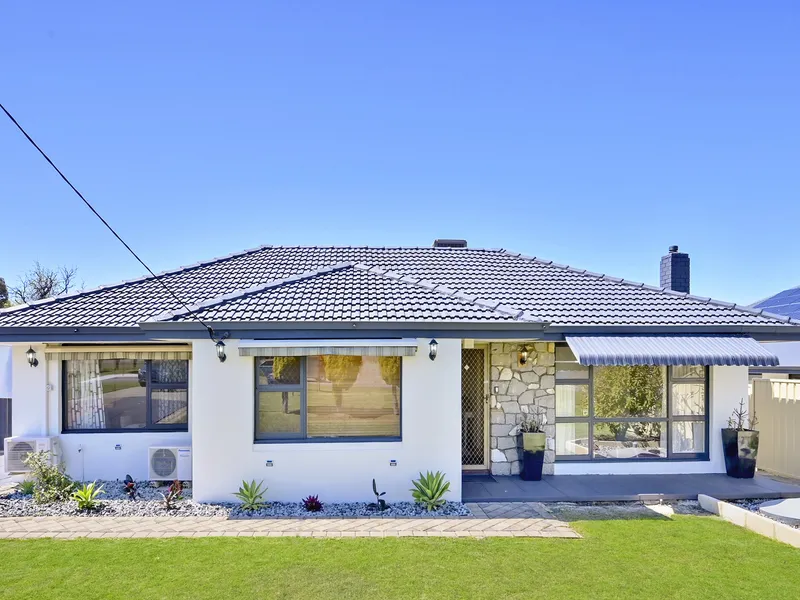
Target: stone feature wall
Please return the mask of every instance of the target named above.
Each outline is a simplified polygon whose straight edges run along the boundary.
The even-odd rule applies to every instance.
[[[546,409],[546,422],[547,446],[543,471],[546,476],[554,473],[555,447],[555,347],[553,343],[543,342],[531,342],[526,344],[514,343],[491,343],[490,348],[490,404],[491,408],[490,423],[490,447],[491,473],[495,475],[519,475],[521,463],[521,452],[518,448],[518,423],[524,416],[535,412],[534,406],[538,405]],[[519,363],[520,346],[528,347],[529,355],[525,366]]]

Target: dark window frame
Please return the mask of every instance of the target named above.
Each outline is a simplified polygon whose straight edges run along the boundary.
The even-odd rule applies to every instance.
[[[188,432],[189,412],[189,382],[191,378],[189,359],[181,359],[186,361],[188,377],[186,383],[160,383],[152,381],[152,361],[161,359],[137,359],[144,361],[146,376],[145,394],[146,400],[146,425],[142,428],[69,429],[67,429],[67,375],[66,360],[61,360],[61,434],[86,434],[158,432]],[[169,390],[187,390],[187,422],[183,424],[153,424],[152,419],[152,391],[167,391]],[[101,360],[114,360],[112,359],[97,359]]]
[[[400,428],[398,436],[353,436],[331,437],[308,437],[307,432],[307,356],[300,356],[301,364],[300,384],[259,384],[258,360],[271,357],[254,357],[254,404],[253,439],[255,444],[308,443],[354,443],[377,442],[402,442],[403,426],[403,357],[397,357],[400,361],[400,368],[399,405],[398,416]],[[280,391],[301,392],[301,402],[300,415],[301,425],[299,433],[276,433],[259,436],[258,423],[260,392],[282,392]]]
[[[655,462],[676,461],[710,461],[709,449],[710,443],[710,369],[704,365],[704,376],[700,378],[680,378],[673,380],[672,366],[666,366],[666,414],[662,417],[594,417],[594,367],[588,365],[588,379],[563,379],[559,381],[556,374],[555,385],[588,385],[589,395],[589,408],[587,416],[564,417],[555,416],[555,423],[588,423],[589,455],[555,455],[556,462],[609,463]],[[650,422],[662,423],[666,430],[666,457],[640,458],[599,458],[594,456],[594,429],[595,423],[610,423],[629,422],[633,423]],[[673,382],[684,383],[704,383],[704,415],[673,415]],[[705,451],[700,453],[673,453],[673,424],[677,422],[705,422]]]

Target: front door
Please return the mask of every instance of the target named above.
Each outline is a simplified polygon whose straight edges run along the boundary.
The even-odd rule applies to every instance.
[[[489,410],[487,352],[485,347],[477,347],[470,349],[462,349],[462,469],[467,470],[485,470],[489,468],[488,454],[489,444],[489,421],[488,414]]]

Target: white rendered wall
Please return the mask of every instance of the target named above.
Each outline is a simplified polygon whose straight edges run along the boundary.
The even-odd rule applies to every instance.
[[[748,384],[748,367],[712,367],[710,375],[710,419],[709,435],[710,461],[679,461],[625,462],[603,462],[579,463],[555,462],[555,475],[596,474],[669,474],[692,473],[724,473],[725,469],[720,430],[727,426],[727,421],[734,409],[738,407],[740,400],[744,399],[746,407],[749,399]]]
[[[106,479],[123,479],[127,473],[136,479],[148,479],[148,447],[153,446],[189,446],[192,438],[188,432],[149,432],[70,434],[61,432],[61,371],[60,360],[46,360],[43,345],[33,345],[39,361],[38,367],[30,367],[25,354],[29,345],[14,345],[12,365],[13,396],[12,429],[15,436],[24,435],[37,436],[58,435],[61,443],[62,455],[68,474],[74,478],[83,480]],[[191,428],[192,401],[190,388],[189,395],[190,408],[189,415]]]
[[[374,477],[388,501],[410,500],[411,481],[421,471],[444,471],[452,484],[447,499],[454,501],[461,499],[461,340],[439,340],[439,355],[434,362],[428,358],[427,339],[421,339],[417,356],[403,358],[402,383],[402,441],[396,442],[254,444],[254,358],[239,356],[236,340],[227,343],[227,362],[217,361],[212,341],[195,341],[193,345],[192,414],[194,497],[200,501],[234,501],[232,494],[244,480],[263,480],[268,488],[267,499],[277,501],[297,501],[310,494],[319,494],[322,501],[372,501],[371,482]],[[272,467],[266,467],[266,460],[274,461]],[[397,466],[391,467],[390,460],[397,460]]]

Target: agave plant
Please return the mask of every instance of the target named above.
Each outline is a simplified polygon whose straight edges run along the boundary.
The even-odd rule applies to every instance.
[[[421,472],[419,479],[411,481],[414,487],[410,490],[415,501],[425,507],[427,511],[435,510],[445,504],[444,494],[449,491],[450,483],[445,480],[445,474],[438,471],[434,474],[429,471],[424,475]]]
[[[317,495],[309,496],[302,500],[305,510],[309,512],[319,512],[323,510],[323,505],[319,499]]]
[[[77,504],[79,510],[92,510],[97,508],[99,504],[98,496],[105,493],[103,485],[97,486],[96,481],[91,483],[82,485],[72,492],[71,497]]]
[[[251,511],[260,509],[264,504],[263,500],[267,487],[262,490],[263,480],[257,484],[254,479],[250,483],[243,481],[238,491],[234,493],[235,497],[242,501],[241,509]]]

